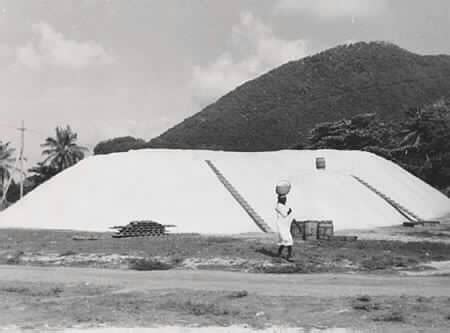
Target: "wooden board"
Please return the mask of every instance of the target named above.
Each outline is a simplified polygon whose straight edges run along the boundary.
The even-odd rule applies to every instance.
[[[415,222],[409,221],[403,223],[403,226],[410,227],[414,227],[418,225],[427,226],[432,226],[439,225],[440,223],[440,221],[419,221]]]
[[[329,238],[329,240],[342,241],[355,241],[357,240],[357,236],[333,236]]]

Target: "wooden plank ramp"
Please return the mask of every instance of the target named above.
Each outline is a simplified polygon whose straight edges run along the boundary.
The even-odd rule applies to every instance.
[[[258,227],[260,229],[264,232],[272,232],[271,228],[268,225],[264,220],[251,206],[247,201],[237,190],[214,164],[211,160],[204,160],[217,177],[219,180],[233,197],[245,211],[250,217]]]
[[[358,176],[352,175],[353,178],[361,184],[363,185],[378,196],[385,201],[392,207],[396,210],[403,216],[411,222],[415,222],[424,221],[419,216],[397,202],[387,195],[383,193]]]

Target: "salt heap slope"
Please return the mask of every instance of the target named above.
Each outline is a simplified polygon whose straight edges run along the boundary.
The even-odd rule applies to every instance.
[[[284,151],[251,153],[150,149],[90,157],[58,175],[29,194],[24,199],[0,214],[0,227],[68,229],[103,231],[114,225],[123,225],[133,220],[152,220],[177,226],[175,232],[197,232],[207,234],[232,234],[260,231],[256,225],[221,183],[205,161],[210,160],[223,174],[273,230],[275,230],[275,184],[282,179],[292,182],[292,189],[287,202],[292,208],[297,219],[333,220],[336,229],[358,228],[362,229],[404,223],[405,218],[378,196],[354,179],[352,175],[358,176],[405,207],[424,219],[435,219],[450,213],[450,200],[439,192],[396,165],[375,155],[366,152],[325,150],[315,151]],[[315,157],[326,157],[326,170],[316,170]]]

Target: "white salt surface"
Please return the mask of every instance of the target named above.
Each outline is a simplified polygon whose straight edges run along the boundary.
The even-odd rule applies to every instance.
[[[0,227],[68,229],[95,231],[106,231],[110,226],[126,224],[133,220],[153,220],[165,224],[176,224],[175,232],[196,232],[208,234],[232,234],[260,231],[253,222],[220,182],[204,160],[210,159],[274,230],[275,220],[274,208],[276,203],[275,186],[281,179],[292,182],[292,190],[288,197],[288,205],[292,208],[296,219],[333,220],[336,229],[363,229],[400,224],[406,219],[379,197],[351,177],[355,175],[363,179],[424,219],[435,219],[450,213],[450,200],[438,191],[391,162],[366,152],[325,150],[315,151],[285,151],[248,153],[150,149],[90,157],[56,176],[29,194],[21,201],[0,213]],[[326,170],[315,170],[315,157],[326,157]]]

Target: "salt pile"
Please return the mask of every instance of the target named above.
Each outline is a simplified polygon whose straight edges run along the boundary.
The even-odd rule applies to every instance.
[[[196,232],[208,234],[230,234],[260,231],[255,224],[217,178],[205,161],[210,159],[271,228],[275,229],[274,207],[276,202],[275,185],[281,180],[288,180],[293,186],[288,198],[288,203],[298,220],[333,220],[336,229],[362,229],[399,224],[405,221],[404,217],[377,195],[355,180],[351,175],[356,175],[424,219],[435,219],[450,213],[450,200],[438,191],[396,165],[375,155],[366,152],[325,150],[313,151],[284,151],[251,153],[150,149],[89,157],[73,167],[61,173],[29,194],[22,200],[0,214],[0,227],[66,229],[96,231],[105,231],[113,225],[124,225],[133,220],[152,220],[165,224],[177,224],[176,232]],[[326,170],[317,170],[315,164],[316,157],[325,157]]]

